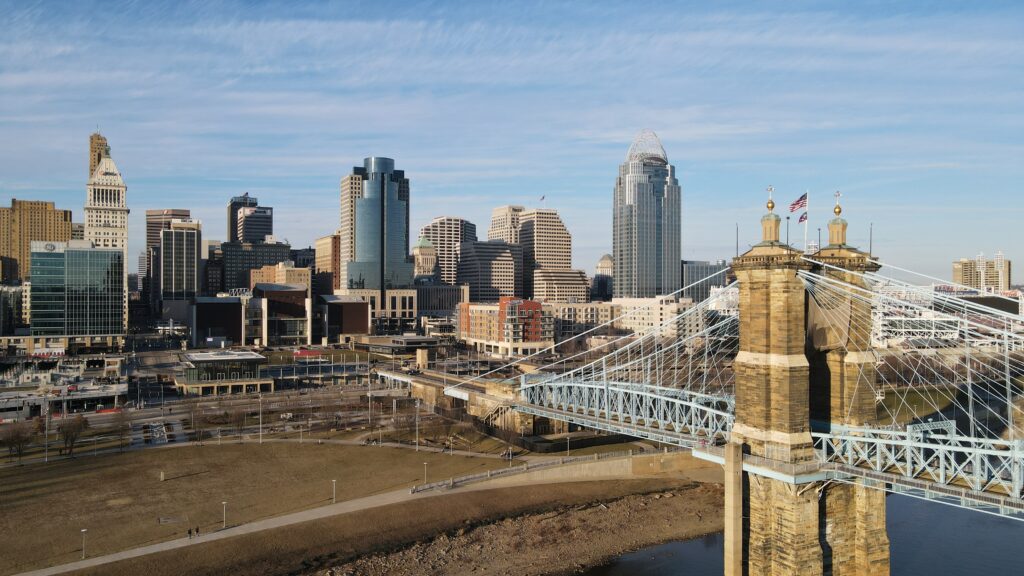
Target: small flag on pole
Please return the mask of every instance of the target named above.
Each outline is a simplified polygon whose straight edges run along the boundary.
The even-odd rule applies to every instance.
[[[791,213],[803,208],[807,208],[807,192],[801,196],[789,206],[789,210]]]
[[[803,223],[807,221],[808,219],[808,214],[809,213],[806,212],[802,213],[798,220],[798,223]]]

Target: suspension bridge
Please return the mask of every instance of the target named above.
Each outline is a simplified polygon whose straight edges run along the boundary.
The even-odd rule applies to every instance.
[[[1021,520],[1024,514],[1024,316],[947,291],[904,280],[915,275],[894,267],[889,271],[877,259],[846,245],[846,223],[837,204],[836,218],[830,222],[830,245],[808,254],[779,242],[779,218],[770,210],[762,220],[764,240],[732,263],[738,281],[649,331],[608,343],[598,358],[590,351],[564,358],[522,378],[513,409],[525,414],[690,448],[695,455],[726,466],[726,574],[842,573],[888,573],[888,543],[884,526],[884,501],[865,492],[893,492]]]

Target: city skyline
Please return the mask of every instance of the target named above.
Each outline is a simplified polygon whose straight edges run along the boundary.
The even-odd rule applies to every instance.
[[[827,223],[833,190],[842,190],[846,213],[858,215],[849,240],[865,248],[874,223],[874,251],[886,261],[948,279],[950,260],[1001,250],[1012,260],[1024,238],[1013,188],[1022,174],[1019,93],[1024,46],[1013,26],[1022,9],[1009,3],[978,12],[952,4],[886,13],[868,10],[826,11],[805,3],[796,11],[662,7],[665,14],[641,37],[626,32],[635,16],[611,6],[552,5],[542,21],[515,7],[394,6],[393,18],[361,17],[359,11],[307,6],[300,10],[226,3],[206,7],[193,17],[163,4],[95,14],[95,6],[71,7],[59,18],[44,6],[12,8],[13,34],[0,45],[13,64],[0,73],[0,98],[11,104],[5,117],[0,194],[20,199],[53,201],[80,222],[87,135],[97,128],[109,141],[131,192],[129,260],[133,269],[144,242],[144,210],[185,206],[208,225],[207,238],[227,240],[220,223],[227,199],[248,192],[276,210],[275,233],[295,246],[307,246],[336,229],[337,181],[362,158],[377,155],[395,158],[413,183],[410,228],[418,230],[437,216],[457,216],[485,227],[491,208],[510,203],[559,209],[574,240],[573,267],[589,270],[610,247],[612,191],[623,148],[642,127],[655,130],[671,153],[683,192],[682,259],[711,260],[733,256],[737,221],[741,251],[757,240],[743,224],[757,219],[770,183],[781,206],[810,189],[810,238]],[[644,91],[623,90],[622,71],[633,68],[649,85]],[[377,52],[371,47],[382,34],[395,40]],[[803,241],[794,217],[789,235],[795,244]],[[344,57],[361,51],[374,56],[367,63]],[[145,38],[143,50],[128,52],[128,41]],[[383,61],[394,67],[386,76],[373,71]],[[374,126],[359,129],[358,117]]]

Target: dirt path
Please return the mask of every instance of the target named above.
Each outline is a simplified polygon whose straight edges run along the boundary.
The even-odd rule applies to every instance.
[[[587,567],[600,565],[625,552],[673,540],[687,539],[723,529],[721,510],[722,494],[720,485],[685,483],[669,489],[647,494],[631,495],[605,502],[596,501],[572,506],[558,506],[548,511],[523,515],[468,529],[463,528],[394,552],[363,557],[351,562],[305,573],[305,576],[327,576],[384,575],[407,576],[457,574],[526,576],[548,574],[571,574]]]

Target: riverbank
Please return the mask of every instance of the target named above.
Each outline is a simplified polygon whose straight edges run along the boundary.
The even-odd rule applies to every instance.
[[[616,498],[600,498],[579,504],[559,505],[486,524],[466,527],[396,550],[362,557],[352,561],[301,573],[305,576],[395,575],[399,576],[455,574],[506,575],[528,576],[573,574],[608,562],[621,554],[666,542],[692,538],[723,530],[721,485],[682,481],[647,487],[654,490],[631,494]]]

